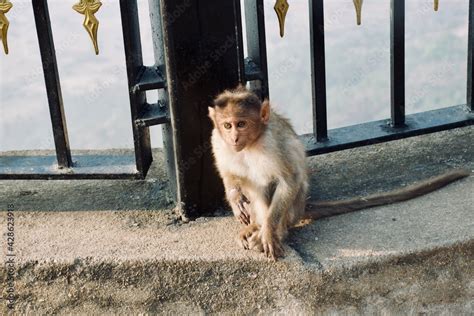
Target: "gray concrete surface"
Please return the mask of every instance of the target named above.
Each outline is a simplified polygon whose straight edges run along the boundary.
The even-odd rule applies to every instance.
[[[10,203],[15,204],[15,241],[16,263],[15,286],[17,312],[74,314],[129,313],[205,314],[210,313],[239,314],[362,314],[377,315],[420,314],[471,315],[474,305],[474,203],[473,198],[474,180],[473,175],[428,195],[410,201],[303,224],[292,231],[288,239],[286,258],[276,263],[269,262],[257,253],[240,249],[235,240],[240,225],[227,215],[201,218],[193,222],[183,224],[169,208],[167,202],[126,204],[129,197],[115,197],[130,191],[144,199],[155,190],[162,192],[167,184],[151,177],[145,181],[122,182],[100,181],[38,181],[34,183],[23,181],[0,181],[0,209]],[[313,198],[340,198],[386,190],[410,183],[454,167],[474,168],[473,127],[460,129],[311,158]],[[5,244],[6,216],[2,211],[0,224]],[[153,174],[164,175],[158,158]],[[6,271],[4,265],[0,269],[0,279],[6,280]],[[0,301],[0,312],[7,312],[5,301]],[[93,210],[86,209],[94,205],[95,200],[100,206]],[[149,186],[144,194],[137,186]],[[104,187],[109,194],[101,196],[100,192]],[[5,258],[6,247],[2,246],[1,256]],[[157,206],[155,211],[145,211],[153,205]],[[33,194],[20,193],[26,191],[37,192]],[[124,206],[115,208],[123,200]]]

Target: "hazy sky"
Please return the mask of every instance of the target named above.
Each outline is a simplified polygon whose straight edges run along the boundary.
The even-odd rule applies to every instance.
[[[117,0],[102,0],[103,5],[96,17],[100,20],[99,35],[100,56],[95,56],[90,40],[82,25],[83,17],[70,8],[77,1],[49,0],[49,5],[71,147],[77,149],[114,148],[133,147],[119,7]],[[351,0],[325,1],[328,117],[330,128],[389,117],[389,77],[389,0],[364,0],[362,26],[356,26],[354,8]],[[407,112],[412,112],[465,103],[467,26],[467,14],[468,0],[440,0],[440,11],[436,13],[432,10],[433,0],[407,0],[406,34],[407,66]],[[10,56],[0,55],[0,151],[20,149],[48,149],[54,147],[31,1],[16,1],[7,16],[10,21],[9,38]],[[311,132],[311,98],[308,0],[289,0],[290,8],[287,18],[286,34],[282,40],[279,36],[278,24],[271,0],[265,0],[271,99],[275,108],[289,116],[299,133]],[[144,59],[146,64],[154,64],[148,14],[148,0],[139,0],[140,18]],[[152,127],[153,147],[161,146],[160,127]],[[149,97],[152,102],[156,95],[149,92]]]

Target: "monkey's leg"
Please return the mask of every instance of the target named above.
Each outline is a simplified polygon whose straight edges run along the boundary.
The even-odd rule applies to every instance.
[[[268,221],[269,207],[265,198],[256,194],[251,195],[252,203],[252,210],[255,215],[252,219],[252,223],[245,229],[241,231],[240,237],[242,246],[246,249],[252,249],[261,252],[265,252],[263,241],[267,243],[267,249],[272,252],[266,252],[265,255],[270,258],[275,259],[283,255],[283,248],[281,245],[280,230],[281,232],[280,225],[281,220],[278,220],[274,225],[270,226],[273,228],[267,228],[267,232],[269,232],[270,236],[266,235],[263,237],[262,232],[262,225]],[[266,227],[270,227],[268,223]],[[266,239],[262,240],[262,238],[266,238]]]
[[[298,191],[298,186],[286,183],[284,179],[280,179],[278,182],[269,207],[264,214],[265,214],[259,236],[261,240],[263,251],[268,258],[275,260],[279,257],[283,256],[284,252],[282,240],[286,234],[287,226],[287,218],[289,210],[293,205]]]
[[[258,239],[253,239],[254,247],[258,248],[261,247],[261,249],[264,253],[266,257],[273,260],[277,260],[279,258],[284,256],[284,250],[282,240],[280,240],[276,225],[270,225],[266,224],[268,225],[263,226],[258,235]]]

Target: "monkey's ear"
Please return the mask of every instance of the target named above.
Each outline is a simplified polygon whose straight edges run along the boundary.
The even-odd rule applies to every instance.
[[[266,124],[267,124],[270,118],[270,103],[268,100],[264,100],[261,107],[261,118],[263,123]]]
[[[208,115],[210,119],[214,122],[215,120],[215,109],[212,107],[208,107]]]

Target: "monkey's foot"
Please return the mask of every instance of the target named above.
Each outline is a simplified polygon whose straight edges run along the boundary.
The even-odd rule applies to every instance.
[[[241,230],[239,237],[240,243],[244,249],[252,249],[255,245],[255,241],[256,237],[258,240],[259,226],[256,224],[250,224]]]
[[[284,249],[282,243],[278,237],[274,233],[271,229],[261,229],[260,234],[261,245],[264,253],[266,257],[275,261],[279,258],[284,256]]]

